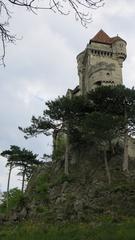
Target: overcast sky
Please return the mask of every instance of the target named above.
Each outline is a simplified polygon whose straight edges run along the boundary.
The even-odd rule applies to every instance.
[[[25,140],[22,133],[18,131],[18,126],[29,126],[32,115],[41,115],[44,108],[44,100],[53,99],[58,96],[66,93],[67,88],[74,88],[78,83],[76,55],[84,49],[91,38],[102,28],[108,35],[113,36],[118,35],[127,41],[127,52],[128,56],[124,64],[123,71],[123,76],[124,84],[128,87],[135,86],[135,76],[134,72],[135,66],[135,29],[134,25],[135,13],[135,0],[105,0],[105,6],[95,11],[91,12],[93,16],[93,22],[89,24],[87,29],[81,26],[79,22],[75,20],[73,15],[63,16],[48,11],[41,11],[37,16],[23,9],[14,7],[12,10],[13,16],[11,23],[11,28],[20,40],[14,45],[7,46],[6,60],[6,68],[0,67],[0,111],[1,115],[0,122],[0,151],[7,149],[12,145],[16,145],[30,149],[41,156],[44,153],[49,153],[51,146],[51,140],[43,136],[33,139]],[[6,190],[7,174],[8,170],[4,166],[6,162],[4,158],[0,158],[1,162],[0,173],[0,189]],[[11,187],[20,186],[20,182],[16,176],[16,170],[12,176]]]

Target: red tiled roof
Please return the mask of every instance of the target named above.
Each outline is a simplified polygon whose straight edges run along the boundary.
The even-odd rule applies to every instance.
[[[109,37],[102,29],[89,41],[92,42],[96,42],[101,43],[108,44],[112,45],[111,44],[118,40],[121,40],[125,42],[125,40],[124,40],[118,36],[114,37],[110,38],[112,37]]]
[[[108,44],[111,44],[111,38],[102,30],[101,30],[90,40],[92,42],[96,42]]]

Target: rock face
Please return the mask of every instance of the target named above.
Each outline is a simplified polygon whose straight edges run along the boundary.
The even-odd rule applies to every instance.
[[[122,218],[135,215],[135,210],[134,206],[135,202],[135,165],[134,161],[130,161],[130,174],[125,176],[121,170],[122,160],[122,153],[120,149],[115,152],[112,157],[108,152],[108,160],[111,176],[111,183],[109,186],[105,169],[102,153],[98,151],[95,146],[91,146],[76,153],[74,151],[74,161],[72,161],[72,153],[71,156],[69,170],[69,176],[64,176],[64,166],[59,162],[55,162],[49,166],[39,170],[30,182],[26,193],[28,198],[27,204],[27,217],[34,218],[42,218],[46,221],[56,222],[60,221],[64,222],[68,221],[72,222],[77,221],[88,222],[95,218],[99,218],[102,216],[107,216],[112,217],[115,219]],[[57,166],[61,166],[61,169]],[[75,160],[76,155],[76,162]]]

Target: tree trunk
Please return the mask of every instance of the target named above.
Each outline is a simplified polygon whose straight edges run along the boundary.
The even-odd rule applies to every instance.
[[[22,194],[24,192],[24,188],[25,178],[25,169],[22,174]]]
[[[123,171],[128,173],[128,126],[127,121],[128,117],[127,117],[126,102],[126,98],[125,101],[125,107],[124,111],[125,109],[124,115],[125,125],[124,140],[124,151],[123,162],[123,166],[122,167]]]
[[[52,159],[54,162],[55,158],[54,154],[56,149],[57,135],[58,132],[55,130],[53,132],[53,150]]]
[[[111,183],[111,176],[108,163],[107,158],[106,150],[104,146],[104,160],[107,177],[109,186]]]
[[[66,136],[66,145],[65,154],[65,158],[64,171],[65,175],[69,175],[69,137],[67,133]]]
[[[10,181],[12,168],[12,164],[11,163],[9,170],[8,178],[7,189],[7,203],[6,201],[7,206],[7,210],[8,212],[9,204],[9,193]]]
[[[123,162],[123,166],[122,167],[124,172],[128,172],[128,134],[127,125],[126,128],[124,136],[124,153]]]

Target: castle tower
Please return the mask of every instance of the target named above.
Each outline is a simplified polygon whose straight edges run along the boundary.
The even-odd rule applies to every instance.
[[[102,85],[106,86],[111,85],[118,85],[123,83],[122,78],[122,70],[123,62],[126,58],[126,41],[121,38],[118,36],[114,37],[110,37],[102,30],[100,30],[90,41],[86,47],[86,49],[77,56],[78,69],[79,81],[79,94],[84,94],[92,89],[96,88],[98,86],[102,86]]]

